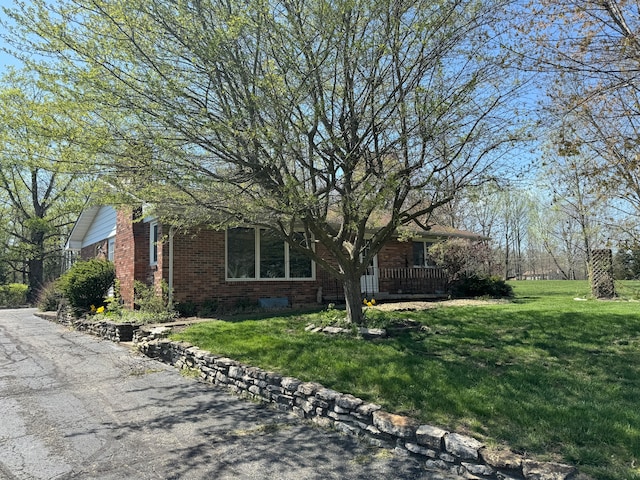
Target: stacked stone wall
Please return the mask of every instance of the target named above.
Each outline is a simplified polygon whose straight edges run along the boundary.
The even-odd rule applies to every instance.
[[[77,319],[69,312],[64,309],[57,313],[51,312],[37,312],[36,315],[42,318],[47,319],[82,332],[85,332],[117,343],[122,342],[129,342],[133,340],[134,334],[141,326],[138,324],[127,322],[97,321],[84,318]]]
[[[341,393],[314,382],[304,382],[298,379],[244,364],[220,355],[216,355],[184,342],[175,342],[164,338],[171,329],[167,327],[143,327],[139,325],[74,319],[69,314],[39,313],[40,316],[116,342],[132,340],[141,353],[181,369],[198,371],[201,381],[223,387],[236,394],[255,400],[272,404],[279,410],[292,412],[321,426],[334,429],[359,438],[375,446],[393,448],[397,454],[422,458],[425,468],[453,473],[467,479],[488,480],[571,480],[577,473],[575,467],[554,462],[542,462],[505,450],[489,448],[476,439],[434,426],[422,424],[413,418],[388,412],[376,404],[365,401],[350,394]]]
[[[488,448],[481,442],[471,437],[447,431],[438,427],[422,424],[413,418],[386,412],[378,405],[367,402],[350,394],[341,393],[314,382],[304,382],[298,379],[246,365],[229,358],[209,353],[187,343],[170,341],[139,330],[134,336],[134,341],[142,353],[172,365],[179,369],[197,370],[202,381],[224,387],[236,394],[245,396],[253,400],[270,403],[280,410],[289,411],[324,427],[332,428],[347,434],[356,436],[375,446],[394,448],[401,455],[414,455],[423,459],[425,468],[447,471],[471,479],[569,480],[576,472],[574,467],[558,463],[540,462],[514,453],[508,450],[497,450]]]

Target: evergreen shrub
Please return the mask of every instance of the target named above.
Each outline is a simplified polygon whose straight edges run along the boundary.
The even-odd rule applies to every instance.
[[[514,295],[512,286],[508,284],[501,278],[494,276],[484,276],[473,274],[464,276],[451,284],[450,291],[452,297],[465,298],[485,297],[498,298],[508,298]]]
[[[16,307],[24,305],[27,303],[27,296],[28,286],[20,283],[13,283],[5,285],[0,285],[0,306],[11,307]]]
[[[58,284],[60,289],[76,313],[81,313],[91,310],[91,306],[95,307],[102,305],[107,294],[115,279],[115,268],[113,263],[107,260],[99,259],[92,259],[90,260],[77,262],[60,278]]]

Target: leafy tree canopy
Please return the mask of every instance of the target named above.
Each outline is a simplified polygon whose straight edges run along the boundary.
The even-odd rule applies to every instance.
[[[480,184],[495,174],[496,163],[521,136],[513,116],[514,99],[522,84],[511,74],[509,55],[501,46],[510,31],[505,21],[510,1],[419,0],[410,2],[359,0],[268,1],[252,0],[85,0],[49,2],[34,0],[31,5],[7,12],[15,22],[13,42],[23,50],[55,57],[55,64],[30,64],[77,99],[96,105],[96,117],[113,143],[104,146],[104,171],[117,192],[128,192],[130,200],[156,204],[157,214],[177,223],[205,222],[213,225],[252,224],[271,229],[344,282],[349,315],[355,321],[361,320],[359,277],[379,249],[401,226],[416,222],[427,228],[429,214],[468,186]],[[374,213],[385,212],[385,222],[373,226]],[[307,240],[301,244],[293,231],[301,228]]]

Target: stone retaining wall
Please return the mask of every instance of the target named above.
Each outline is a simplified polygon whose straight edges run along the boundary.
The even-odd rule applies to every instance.
[[[86,332],[105,339],[115,342],[128,342],[132,341],[135,331],[140,328],[140,324],[125,322],[97,321],[89,319],[77,319],[68,313],[40,312],[36,312],[35,315],[75,329],[79,331]]]
[[[164,338],[171,329],[164,327],[142,327],[138,325],[84,320],[74,320],[66,316],[45,314],[40,316],[113,341],[133,341],[140,352],[181,369],[197,370],[202,381],[221,386],[237,394],[259,401],[270,403],[280,410],[289,411],[316,424],[356,436],[376,446],[394,448],[398,455],[413,455],[423,460],[425,468],[451,472],[469,479],[522,480],[571,480],[577,473],[574,467],[558,463],[540,462],[506,450],[490,449],[474,438],[420,423],[412,418],[384,411],[379,405],[366,402],[352,395],[334,391],[314,382],[306,382],[243,364],[232,359],[210,353],[184,342],[174,342]]]
[[[394,448],[397,453],[403,455],[415,455],[423,459],[426,468],[449,471],[470,479],[484,479],[567,480],[574,477],[577,469],[568,465],[536,461],[505,450],[491,450],[473,438],[433,426],[421,424],[414,419],[384,411],[379,405],[368,403],[352,395],[340,393],[313,382],[303,382],[297,379],[243,364],[232,359],[210,353],[184,342],[174,342],[161,338],[163,332],[157,329],[145,335],[143,330],[137,331],[134,340],[142,353],[182,369],[199,370],[200,380],[225,387],[235,393],[255,400],[274,404],[278,409],[290,411],[317,424],[359,437],[374,445]]]

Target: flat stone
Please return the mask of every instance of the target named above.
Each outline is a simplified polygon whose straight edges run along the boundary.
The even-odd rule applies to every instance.
[[[355,435],[357,432],[357,428],[347,423],[336,421],[334,424],[334,428],[339,431],[346,434],[351,435]]]
[[[234,365],[238,365],[238,362],[235,361],[229,358],[223,357],[222,357],[215,360],[215,364],[220,365],[227,367]]]
[[[566,480],[576,471],[575,467],[563,464],[550,462],[540,462],[532,460],[525,460],[522,467],[523,473],[526,480]]]
[[[230,366],[229,368],[228,375],[231,378],[240,379],[244,376],[244,372],[245,373],[243,368],[239,366]]]
[[[440,453],[439,458],[444,461],[449,463],[453,463],[456,461],[456,457],[453,456],[453,455],[446,453],[442,452],[444,453]]]
[[[333,334],[347,333],[350,331],[349,330],[338,327],[333,327],[329,326],[322,329],[322,331],[326,333]]]
[[[295,392],[297,389],[302,383],[301,381],[293,377],[283,377],[280,384],[282,388],[286,390],[291,392]]]
[[[420,425],[416,432],[416,435],[418,444],[423,445],[440,450],[443,449],[443,439],[449,432],[440,428],[428,425]]]
[[[376,404],[370,403],[366,403],[358,406],[356,410],[357,413],[366,416],[371,415],[372,413],[381,409],[381,406]]]
[[[381,338],[386,337],[386,330],[378,328],[370,328],[360,327],[358,330],[359,334],[367,338]]]
[[[451,467],[451,465],[442,460],[427,460],[425,463],[425,467],[428,469],[435,469],[441,471],[449,471]]]
[[[487,464],[497,469],[520,469],[523,461],[522,457],[508,450],[494,450],[486,448],[482,448],[479,452],[481,459]]]
[[[310,396],[315,394],[316,392],[322,388],[324,388],[320,384],[313,382],[304,382],[299,385],[297,391],[306,396]]]
[[[335,401],[336,405],[345,409],[352,410],[356,409],[360,405],[364,403],[362,399],[356,397],[350,394],[343,394],[336,396]]]
[[[445,449],[450,453],[462,459],[471,459],[475,460],[479,458],[478,451],[483,447],[482,443],[470,437],[454,433],[450,433],[444,437]]]
[[[409,417],[393,414],[380,410],[373,412],[373,423],[380,431],[402,438],[413,438],[419,425],[419,423],[414,419]]]
[[[436,451],[419,445],[417,444],[409,442],[405,444],[405,448],[412,453],[434,459],[438,456]]]
[[[462,462],[461,465],[470,473],[474,475],[478,475],[489,476],[493,475],[495,472],[491,467],[487,465],[483,465],[473,464]]]
[[[326,388],[322,388],[316,392],[315,396],[320,399],[322,400],[329,401],[333,401],[340,393],[334,390]]]
[[[149,333],[150,335],[157,336],[166,335],[171,332],[171,328],[163,326],[158,326],[152,328]]]

